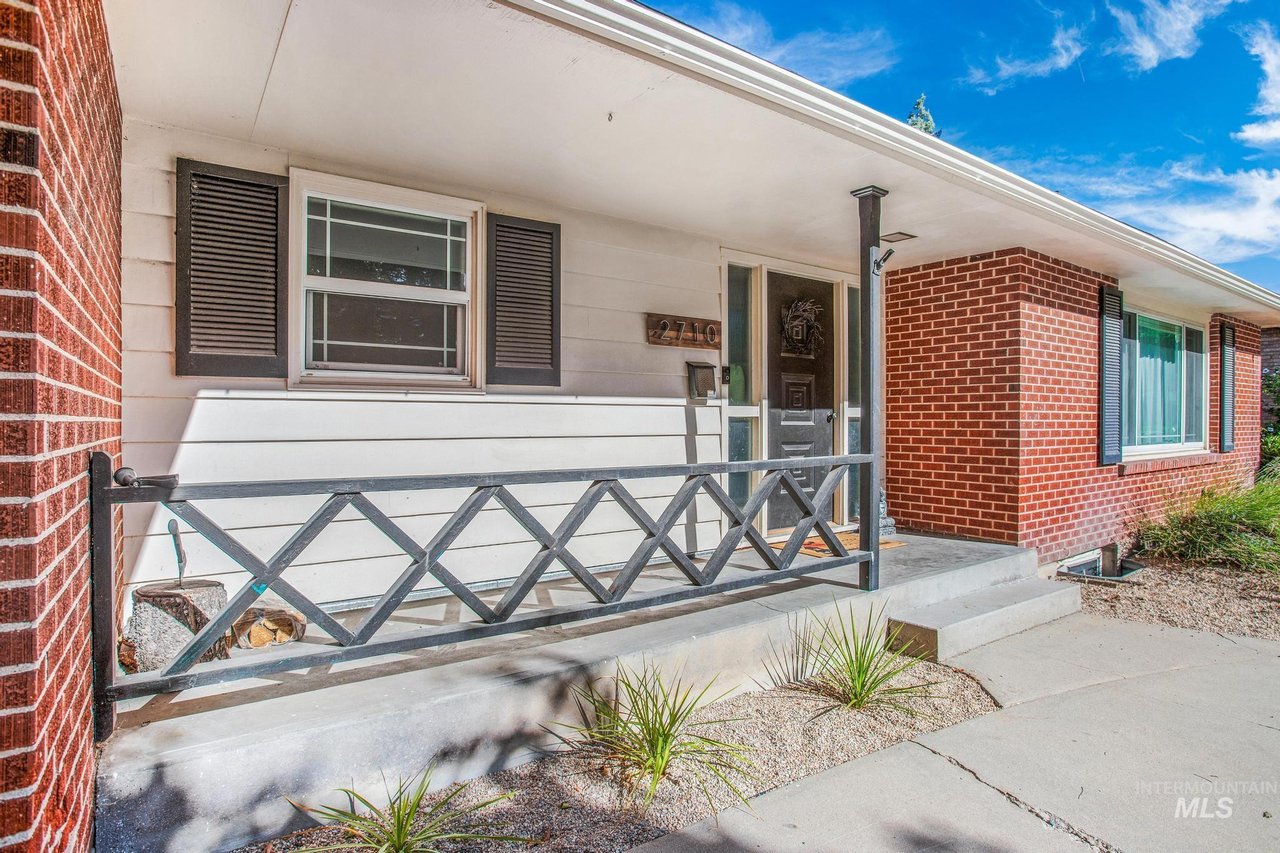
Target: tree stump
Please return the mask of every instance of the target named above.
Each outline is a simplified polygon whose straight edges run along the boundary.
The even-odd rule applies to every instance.
[[[147,672],[167,666],[179,652],[227,603],[226,589],[220,582],[206,579],[193,579],[149,584],[135,588],[132,594],[133,612],[124,635],[119,642],[119,660],[126,673]],[[220,638],[199,658],[201,662],[229,658],[230,640],[226,636]]]
[[[234,624],[232,630],[237,647],[245,649],[253,649],[271,645],[278,645],[300,639],[306,631],[307,621],[304,615],[273,598],[261,598],[244,613]]]

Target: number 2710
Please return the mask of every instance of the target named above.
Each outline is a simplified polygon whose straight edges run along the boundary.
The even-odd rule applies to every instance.
[[[709,344],[718,344],[719,328],[716,324],[705,324],[680,320],[672,321],[663,319],[659,321],[655,336],[658,340],[678,342],[686,341],[693,342],[704,341]]]

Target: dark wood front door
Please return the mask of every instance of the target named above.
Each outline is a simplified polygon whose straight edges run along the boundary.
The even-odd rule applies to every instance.
[[[767,279],[769,439],[769,458],[797,458],[830,455],[833,449],[834,358],[835,347],[833,284],[770,271]],[[768,503],[768,528],[773,530],[793,527],[803,514],[790,495],[779,489]],[[798,469],[791,471],[811,498],[825,473],[817,469]]]

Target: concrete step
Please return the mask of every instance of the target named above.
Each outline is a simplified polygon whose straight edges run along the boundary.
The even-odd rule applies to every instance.
[[[888,632],[897,631],[893,645],[917,656],[936,661],[948,659],[977,647],[1079,611],[1081,606],[1079,585],[1036,578],[1026,578],[993,586],[904,612],[889,612]]]
[[[1038,578],[1039,563],[1035,549],[1005,547],[1000,553],[990,555],[987,559],[973,562],[958,571],[922,573],[906,583],[895,584],[885,589],[884,601],[887,613],[903,612],[1021,580]],[[909,548],[884,552],[891,559],[922,560],[930,561],[947,559],[948,540],[915,537],[920,541],[912,543],[917,547],[916,553],[909,553]],[[928,543],[938,550],[926,552],[918,545]]]

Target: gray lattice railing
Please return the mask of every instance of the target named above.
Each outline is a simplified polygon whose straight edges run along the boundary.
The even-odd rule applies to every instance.
[[[180,485],[176,477],[138,478],[127,468],[112,473],[110,456],[94,453],[90,472],[96,729],[100,739],[111,733],[117,700],[378,655],[403,652],[659,605],[859,563],[859,586],[873,590],[878,582],[878,532],[873,501],[861,501],[860,550],[849,551],[830,526],[832,500],[851,467],[871,465],[871,455],[662,466],[335,480],[261,481]],[[132,503],[160,503],[252,576],[163,670],[133,675],[119,675],[116,657],[114,506]],[[352,629],[288,583],[282,574],[338,515],[350,506],[405,552],[411,562]],[[488,604],[444,565],[449,547],[486,506],[497,504],[519,523],[541,547],[495,604]],[[269,560],[258,557],[205,514],[193,502],[327,494],[322,504]],[[271,649],[233,651],[229,659],[196,664],[267,589],[301,612],[333,641],[295,643]],[[597,576],[568,550],[571,540],[595,507],[611,497],[643,532],[643,539],[622,566]],[[427,544],[420,544],[370,501],[365,493],[457,489],[473,490]],[[378,635],[380,629],[426,575],[431,575],[480,620]],[[700,565],[671,539],[670,532],[700,492],[705,492],[730,523],[718,544]],[[590,484],[553,532],[540,523],[507,487],[582,481]],[[516,614],[528,594],[556,561],[585,589],[595,601]],[[773,548],[755,524],[769,499],[794,501],[803,514],[780,549]],[[651,517],[621,481],[676,476],[686,478],[658,518]],[[690,583],[627,596],[640,574],[660,551]],[[718,577],[744,539],[768,569],[721,581]],[[716,477],[739,472],[761,472],[760,481],[742,508],[731,499]],[[803,542],[815,529],[833,555],[795,563]],[[812,497],[797,481],[795,470],[827,469]]]

